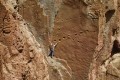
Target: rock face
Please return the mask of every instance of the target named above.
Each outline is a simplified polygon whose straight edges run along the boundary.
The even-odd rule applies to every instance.
[[[47,51],[46,46],[48,39],[47,40],[48,35],[45,34],[47,34],[47,30],[46,25],[47,27],[47,21],[49,18],[43,14],[43,10],[38,3],[40,3],[36,0],[0,0],[0,44],[0,80],[57,80],[71,80],[72,76],[70,72],[67,70],[70,69],[65,67],[60,63],[61,61],[57,59],[52,59],[48,57],[47,57],[46,53]]]
[[[120,59],[119,61],[120,57],[119,58],[120,54],[120,50],[119,45],[120,45],[119,32],[120,23],[119,22],[120,17],[119,14],[119,0],[103,0],[105,1],[100,0],[102,1],[100,2],[95,1],[91,6],[92,7],[94,6],[92,5],[99,4],[101,7],[98,9],[100,14],[98,17],[99,17],[99,23],[98,27],[99,25],[98,42],[98,46],[97,46],[93,57],[93,61],[91,65],[89,76],[89,80],[120,80],[120,72],[119,67],[120,67],[119,63],[120,65]]]
[[[35,80],[41,80],[45,79],[47,80],[49,79],[48,74],[48,70],[44,55],[41,53],[43,53],[41,47],[42,47],[35,39],[35,38],[31,32],[29,31],[28,26],[21,16],[12,10],[13,7],[15,7],[8,2],[0,1],[0,36],[0,71],[0,80]],[[40,74],[42,75],[39,75]]]
[[[69,65],[72,70],[73,74],[75,80],[86,80],[88,79],[87,75],[88,76],[89,67],[92,60],[92,56],[94,52],[94,50],[97,44],[97,42],[98,28],[93,20],[90,20],[87,15],[87,6],[85,3],[79,0],[64,0],[62,5],[61,6],[60,10],[59,8],[59,13],[57,15],[55,19],[55,27],[53,35],[55,41],[61,41],[56,48],[56,56],[67,61]],[[85,9],[86,11],[84,11]]]
[[[0,0],[0,80],[120,80],[120,46],[119,48],[120,42],[120,29],[119,31],[120,24],[120,18],[119,14],[120,14],[119,10],[120,2],[119,0]],[[53,58],[48,56],[49,52],[49,47],[51,43],[54,44],[58,43],[55,49],[55,53]]]

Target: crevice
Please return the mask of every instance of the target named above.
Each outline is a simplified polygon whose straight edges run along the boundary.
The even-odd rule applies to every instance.
[[[20,49],[18,50],[20,54],[21,53],[23,52],[23,49]]]
[[[104,7],[107,9],[108,9],[108,6]]]
[[[118,40],[114,40],[112,49],[111,53],[111,57],[115,54],[120,52],[120,45]]]
[[[119,76],[111,74],[111,73],[106,72],[106,75],[110,75],[115,77],[118,78],[119,78]]]
[[[12,31],[9,30],[3,30],[3,33],[8,34]]]
[[[30,58],[27,63],[33,62],[31,61],[35,58],[34,57],[30,57]]]
[[[112,36],[114,36],[117,32],[117,28],[113,29],[112,30]]]
[[[27,74],[22,74],[22,80],[27,80],[26,75]]]
[[[28,80],[29,70],[25,71],[25,72],[21,74],[22,78],[22,80]]]
[[[14,9],[17,9],[19,7],[16,5],[15,4]]]
[[[114,8],[113,10],[110,10],[105,13],[106,20],[106,24],[109,20],[110,22],[110,18],[111,19],[115,12]]]

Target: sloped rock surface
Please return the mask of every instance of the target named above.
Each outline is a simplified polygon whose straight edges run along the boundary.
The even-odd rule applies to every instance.
[[[112,0],[106,1],[108,0],[103,1],[101,0],[101,3],[96,3],[97,1],[95,3],[95,4],[99,4],[102,6],[100,7],[101,11],[100,10],[101,15],[99,17],[99,30],[98,41],[98,45],[95,52],[93,57],[93,61],[91,65],[89,76],[89,80],[118,80],[120,79],[120,75],[119,66],[120,68],[119,57],[119,28],[119,0]],[[93,4],[94,6],[94,3]]]
[[[37,4],[40,2],[36,2],[37,0],[30,1],[28,0],[10,0],[4,1],[6,0],[0,0],[0,44],[0,80],[57,80],[64,80],[71,79],[71,75],[63,65],[58,61],[50,58],[46,56],[46,50],[45,52],[46,47],[44,45],[43,47],[44,41],[46,45],[47,43],[47,41],[46,36],[47,38],[46,31],[47,19],[45,15],[43,13],[43,9]],[[24,14],[24,11],[28,11],[26,12]],[[23,7],[24,5],[25,7],[25,8]],[[33,11],[34,13],[31,12]],[[32,4],[32,8],[31,6]]]
[[[64,0],[62,5],[61,6],[60,10],[59,8],[59,13],[57,15],[55,19],[55,27],[53,35],[54,35],[54,40],[56,41],[60,41],[57,46],[56,49],[56,56],[62,58],[60,59],[65,59],[68,63],[73,72],[74,79],[77,80],[87,80],[88,78],[88,73],[91,61],[92,61],[92,56],[94,52],[94,50],[97,44],[97,42],[98,28],[93,20],[90,20],[87,16],[87,11],[83,11],[88,9],[87,8],[87,7],[82,1],[78,0]]]
[[[120,15],[119,17],[120,11],[120,0],[0,0],[0,80],[120,80],[120,54],[119,56],[120,50],[119,46],[120,44],[120,28],[119,30],[120,24]],[[58,43],[55,49],[53,58],[48,56],[49,52],[49,47],[53,43]]]
[[[48,75],[47,69],[47,65],[45,61],[44,62],[45,58],[43,54],[42,55],[41,45],[37,43],[37,42],[32,34],[30,33],[28,28],[27,27],[26,22],[22,19],[20,15],[9,10],[10,8],[9,6],[5,6],[4,4],[5,3],[1,1],[0,4],[0,12],[1,10],[0,17],[1,21],[0,22],[1,24],[0,31],[1,29],[0,34],[0,66],[1,66],[0,70],[1,74],[0,76],[0,80],[27,80],[25,79],[32,80],[40,80],[47,79]],[[40,74],[42,75],[39,75]]]

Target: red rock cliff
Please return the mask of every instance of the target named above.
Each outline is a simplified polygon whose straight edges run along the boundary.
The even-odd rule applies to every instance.
[[[120,46],[119,31],[119,18],[120,20],[119,12],[120,0],[0,0],[0,80],[120,80],[120,51],[119,44]],[[47,55],[50,53],[49,48],[51,43],[58,43],[55,49],[53,58]]]

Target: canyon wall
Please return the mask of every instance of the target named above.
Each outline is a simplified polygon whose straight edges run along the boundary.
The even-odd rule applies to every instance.
[[[119,28],[120,24],[119,20],[120,20],[119,12],[120,0],[0,0],[0,80],[120,80],[120,70],[119,72],[120,64],[120,53],[119,55],[120,50],[119,45],[120,38]],[[48,56],[50,52],[49,47],[52,44],[57,44],[55,48],[53,58]]]
[[[120,14],[119,11],[119,5],[120,7],[119,3],[120,1],[118,0],[101,0],[101,3],[97,3],[97,0],[95,4],[99,4],[102,6],[99,9],[99,14],[100,12],[99,19],[99,23],[98,27],[99,25],[98,42],[98,46],[97,46],[93,56],[93,61],[90,68],[89,79],[90,80],[120,80],[120,69],[119,71],[120,63],[120,57],[119,50],[120,52],[119,44],[120,46],[119,31],[120,24],[119,19],[120,19],[119,14]]]

